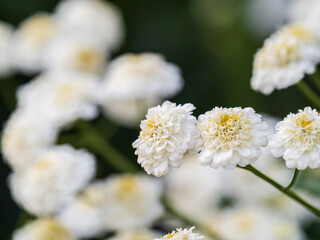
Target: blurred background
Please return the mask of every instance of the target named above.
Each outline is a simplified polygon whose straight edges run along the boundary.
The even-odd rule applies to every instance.
[[[173,62],[181,68],[185,84],[183,90],[171,100],[178,103],[192,103],[196,106],[195,117],[216,106],[231,107],[235,106],[252,107],[258,112],[265,113],[282,118],[290,112],[295,112],[306,105],[310,105],[300,94],[294,86],[281,91],[276,91],[269,96],[265,96],[250,89],[250,82],[253,56],[258,48],[262,46],[263,40],[286,21],[286,5],[289,1],[281,0],[164,0],[159,1],[139,0],[113,0],[112,2],[119,7],[125,20],[126,36],[123,44],[119,50],[112,55],[116,56],[129,52],[135,53],[152,52],[163,54],[169,62]],[[15,26],[32,14],[39,11],[52,12],[59,1],[53,0],[0,0],[0,20],[7,22]],[[0,226],[0,239],[6,239],[15,227],[20,210],[12,200],[6,183],[10,168],[1,160],[0,165],[0,207],[1,211]],[[2,126],[16,106],[15,92],[18,86],[29,81],[32,77],[17,73],[0,81],[0,121]],[[111,141],[114,145],[134,162],[136,158],[131,145],[136,138],[139,130],[120,126]],[[111,172],[116,172],[116,170],[106,166],[99,160],[98,178],[107,176]],[[310,239],[320,239],[319,228],[309,226],[313,235],[319,237]],[[100,116],[93,124],[101,125],[100,121],[107,121]]]

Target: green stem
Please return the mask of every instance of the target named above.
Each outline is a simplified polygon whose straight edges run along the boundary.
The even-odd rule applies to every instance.
[[[292,189],[295,185],[297,182],[299,178],[300,171],[297,169],[296,168],[292,179],[290,183],[286,188],[288,190]]]
[[[239,168],[245,169],[251,172],[260,178],[264,180],[272,185],[280,191],[292,199],[299,203],[312,213],[317,216],[320,217],[320,210],[309,203],[303,199],[298,195],[294,192],[286,187],[284,187],[267,176],[265,175],[261,172],[250,165],[249,165],[245,167],[241,167]]]
[[[141,169],[119,152],[104,139],[96,129],[90,126],[91,125],[84,121],[78,121],[77,126],[83,134],[84,138],[83,140],[85,144],[89,145],[93,150],[102,155],[107,162],[113,167],[118,170],[124,172],[137,172]]]
[[[215,240],[224,240],[219,234],[210,229],[204,227],[200,224],[186,216],[173,207],[166,198],[163,198],[162,202],[167,212],[181,220],[184,224],[184,225],[190,227],[195,226],[200,229],[199,230],[203,232],[209,237]]]
[[[314,74],[310,75],[309,76],[312,81],[319,91],[320,89],[320,74],[317,70]]]
[[[308,86],[304,81],[300,81],[297,85],[297,86],[299,89],[304,95],[306,97],[318,107],[320,107],[320,98],[313,90],[313,89]]]

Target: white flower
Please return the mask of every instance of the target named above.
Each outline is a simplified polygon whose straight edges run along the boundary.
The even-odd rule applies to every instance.
[[[98,80],[95,76],[81,73],[71,72],[50,72],[41,75],[29,83],[21,87],[18,92],[18,106],[25,109],[31,109],[42,114],[38,117],[42,118],[45,117],[58,126],[61,126],[69,123],[79,118],[90,119],[96,117],[98,113],[98,109],[96,104],[95,95],[97,91],[98,84]]]
[[[269,144],[272,154],[276,157],[283,157],[288,168],[296,168],[300,170],[304,170],[308,167],[312,168],[316,168],[320,167],[320,118],[319,114],[316,110],[312,110],[309,106],[303,110],[299,110],[298,114],[289,114],[283,121],[279,122],[276,126],[277,133],[271,137]]]
[[[63,35],[70,33],[76,33],[80,32],[90,36],[94,36],[98,42],[99,42],[109,50],[113,50],[119,46],[123,38],[124,32],[123,20],[120,11],[112,3],[100,0],[67,0],[60,3],[57,7],[56,13],[55,15],[59,29]]]
[[[179,239],[188,240],[197,240],[205,238],[197,233],[193,233],[193,231],[195,228],[196,227],[192,227],[189,229],[184,229],[178,228],[174,231],[173,231],[162,237],[154,239],[155,240],[181,240]]]
[[[43,61],[43,65],[44,69],[51,70],[70,70],[82,72],[87,73],[100,74],[104,68],[106,63],[106,54],[104,48],[94,43],[91,36],[75,36],[70,34],[66,36],[59,36],[53,39],[48,46],[44,54]]]
[[[64,146],[53,147],[43,151],[43,153],[39,154],[35,162],[29,165],[24,171],[16,172],[10,176],[10,186],[14,199],[29,212],[39,216],[44,216],[55,213],[60,210],[60,208],[68,204],[79,190],[83,189],[93,176],[95,172],[95,164],[94,157],[90,154],[83,150],[76,150],[67,145],[62,145]]]
[[[297,223],[291,219],[286,218],[282,216],[277,212],[261,207],[253,206],[246,207],[240,206],[240,207],[228,209],[221,213],[217,225],[211,227],[216,230],[218,234],[229,240],[301,240],[305,239]]]
[[[70,204],[59,213],[57,217],[60,222],[74,235],[80,238],[90,238],[98,236],[106,230],[105,210],[104,207],[107,196],[106,189],[106,181],[99,181],[89,185],[71,204]]]
[[[110,230],[118,230],[152,225],[151,224],[164,212],[160,201],[162,190],[160,183],[156,180],[147,176],[119,175],[107,179],[105,188],[106,196],[104,203],[106,227]]]
[[[215,107],[213,110],[209,111],[204,114],[199,116],[198,122],[198,126],[203,144],[204,148],[199,155],[198,161],[202,165],[206,166],[208,165],[213,168],[223,167],[224,168],[234,168],[238,165],[243,166],[254,163],[261,154],[261,147],[267,145],[267,130],[267,124],[261,121],[261,116],[255,112],[252,108],[245,108],[243,109],[239,107],[233,108],[223,108]]]
[[[283,89],[295,84],[304,78],[305,74],[311,74],[315,71],[317,63],[320,61],[320,46],[316,34],[304,25],[300,24],[291,24],[283,27],[265,41],[263,47],[256,53],[254,61],[253,72],[251,83],[252,88],[265,94],[270,94],[275,89]]]
[[[15,231],[13,236],[13,240],[75,240],[75,239],[68,231],[68,230],[54,219],[50,218],[41,218],[28,223],[23,227],[22,228]]]
[[[158,235],[156,232],[146,229],[126,229],[128,230],[123,230],[108,240],[149,240],[153,239]]]
[[[148,114],[146,116],[146,120],[141,121],[141,131],[137,140],[133,143],[133,147],[136,148],[135,154],[138,155],[138,161],[148,174],[152,174],[158,177],[167,174],[169,170],[169,166],[178,167],[183,163],[183,156],[188,150],[193,151],[197,148],[200,141],[200,137],[196,127],[196,118],[192,116],[192,112],[195,108],[192,104],[178,105],[167,101],[160,105],[148,110]]]
[[[53,19],[51,15],[46,13],[37,13],[27,19],[22,23],[14,34],[11,45],[10,52],[10,61],[13,67],[26,73],[34,73],[42,70],[42,58],[44,50],[49,42],[56,33],[56,26]]]
[[[179,68],[174,64],[166,62],[162,55],[151,53],[145,53],[141,54],[126,54],[119,57],[112,61],[108,67],[104,81],[100,91],[100,103],[104,109],[107,115],[129,126],[134,126],[142,119],[148,108],[160,103],[164,99],[173,96],[182,88],[183,82]],[[127,113],[129,110],[130,114]]]
[[[229,187],[235,182],[234,179],[230,179],[228,172],[221,170],[217,170],[200,166],[197,162],[197,154],[192,155],[186,154],[184,158],[184,162],[180,168],[172,169],[169,174],[165,176],[167,190],[166,191],[167,198],[176,209],[195,220],[199,221],[205,217],[209,213],[218,210],[220,202],[223,197],[227,196],[230,191]]]
[[[0,77],[6,75],[10,73],[11,69],[10,63],[9,60],[9,52],[8,50],[11,43],[11,40],[13,32],[13,27],[8,24],[4,22],[0,21],[0,50],[2,57],[1,55],[0,62]]]
[[[11,115],[5,126],[2,134],[1,145],[2,152],[4,156],[6,162],[15,170],[22,170],[27,167],[30,163],[34,161],[35,156],[41,151],[46,148],[50,146],[55,142],[57,134],[58,129],[53,126],[47,121],[38,115],[37,111],[27,111],[20,109],[18,109]]]

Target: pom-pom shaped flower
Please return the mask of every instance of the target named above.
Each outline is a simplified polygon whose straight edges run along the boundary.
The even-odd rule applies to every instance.
[[[319,114],[316,110],[312,110],[309,106],[303,110],[299,110],[298,114],[290,114],[276,125],[276,134],[271,137],[269,144],[272,153],[275,157],[279,157],[283,156],[286,162],[287,168],[296,168],[300,170],[306,169],[307,167],[316,168],[320,167],[320,118]]]
[[[156,240],[193,240],[199,240],[204,238],[204,236],[202,236],[197,233],[193,233],[193,230],[196,228],[194,227],[189,228],[191,229],[186,229],[178,228],[174,231],[173,232],[166,235],[160,238],[153,239]]]
[[[126,229],[128,230],[123,230],[118,233],[113,237],[110,239],[108,240],[147,240],[154,239],[154,238],[159,235],[157,233],[147,229]]]
[[[66,1],[62,1],[57,7],[56,13],[55,15],[59,29],[62,33],[64,35],[71,33],[83,33],[88,36],[96,36],[96,39],[109,50],[113,50],[119,46],[124,34],[124,23],[119,9],[110,2],[99,0],[68,0]]]
[[[255,56],[253,70],[253,75],[251,81],[252,88],[265,94],[270,94],[275,89],[283,89],[295,84],[301,80],[302,80],[305,74],[311,74],[315,71],[317,63],[320,61],[320,49],[319,40],[314,32],[310,30],[307,26],[300,24],[292,24],[283,27],[265,41],[263,47],[259,50]]]
[[[29,165],[25,170],[13,173],[10,177],[10,186],[14,199],[29,212],[39,216],[46,216],[57,212],[58,211],[72,200],[79,190],[83,189],[93,176],[95,171],[95,164],[94,157],[90,154],[83,150],[76,150],[67,145],[49,148],[38,155],[34,163]]]
[[[101,98],[100,102],[108,116],[125,125],[129,126],[133,126],[137,125],[149,108],[159,104],[162,100],[174,95],[182,88],[183,84],[182,78],[180,70],[175,64],[167,62],[161,55],[153,53],[145,53],[141,54],[126,54],[119,57],[112,61],[108,67],[104,81],[101,87]]]
[[[11,45],[10,52],[10,60],[13,67],[22,71],[26,73],[36,73],[42,69],[42,57],[45,49],[47,45],[56,33],[56,26],[53,18],[50,14],[46,13],[37,13],[27,19],[22,23],[14,34]]]
[[[138,161],[148,174],[152,174],[159,177],[169,172],[169,166],[178,167],[183,163],[183,156],[188,150],[192,151],[197,147],[200,141],[199,133],[196,127],[196,118],[192,116],[192,112],[195,108],[192,104],[178,105],[167,101],[160,105],[148,110],[148,114],[146,116],[146,120],[141,121],[141,131],[138,139],[133,143],[133,147],[136,148],[135,154],[138,155]]]
[[[198,160],[200,164],[214,168],[222,167],[225,168],[234,168],[238,165],[243,167],[256,161],[261,154],[261,147],[267,145],[267,124],[261,121],[261,116],[255,112],[252,108],[245,108],[243,109],[239,107],[233,108],[223,108],[215,107],[213,110],[209,111],[204,114],[199,116],[198,124],[204,149],[200,152]]]
[[[158,179],[154,179],[147,176],[119,175],[107,179],[105,187],[105,200],[103,203],[105,218],[104,216],[106,227],[110,230],[133,229],[140,227],[152,225],[153,221],[160,217],[163,212],[163,208],[160,199],[162,191],[162,187]]]
[[[41,117],[38,116],[37,112],[33,111],[26,111],[22,109],[18,109],[11,115],[5,126],[3,130],[1,141],[1,145],[2,153],[6,162],[16,171],[25,169],[29,165],[34,161],[35,157],[38,153],[42,151],[46,148],[54,144],[57,134],[57,128],[46,121]]]
[[[98,84],[98,79],[94,76],[90,74],[84,74],[75,72],[63,71],[59,71],[55,72],[48,72],[39,76],[35,80],[30,82],[19,88],[18,93],[18,103],[19,107],[32,111],[42,112],[40,118],[46,118],[46,122],[48,122],[59,127],[72,122],[79,118],[91,119],[97,116],[98,112],[98,108],[96,104],[95,93],[96,95]]]
[[[13,236],[13,240],[75,240],[75,238],[69,233],[67,229],[64,228],[59,222],[54,219],[50,218],[42,218],[34,221],[33,221],[22,228],[16,231],[15,232]]]

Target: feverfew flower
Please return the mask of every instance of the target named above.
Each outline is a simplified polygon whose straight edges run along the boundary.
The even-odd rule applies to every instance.
[[[313,168],[318,168],[320,165],[320,118],[319,113],[307,106],[304,110],[300,110],[297,114],[290,113],[287,117],[276,125],[276,129],[277,133],[271,137],[269,144],[272,153],[275,157],[279,157],[283,156],[284,159],[288,168],[296,168],[300,170],[304,170],[308,167]]]
[[[108,240],[147,240],[154,239],[154,238],[159,235],[155,232],[147,229],[126,229],[128,230],[123,230]]]
[[[82,72],[87,73],[98,74],[102,73],[106,63],[106,54],[104,48],[95,43],[91,36],[79,36],[70,34],[66,36],[60,36],[53,39],[48,46],[44,54],[43,61],[43,65],[44,69],[51,70],[70,70]]]
[[[8,51],[10,44],[13,32],[13,27],[8,24],[4,22],[0,21],[0,50],[2,57],[1,55],[0,62],[0,77],[5,75],[9,74],[11,69],[9,61],[9,51]]]
[[[109,50],[114,50],[119,47],[124,35],[124,23],[120,12],[117,7],[112,4],[112,3],[100,0],[67,0],[60,3],[57,7],[55,16],[59,30],[64,35],[71,32],[74,33],[82,32],[89,36],[95,36],[96,40],[98,41]]]
[[[25,226],[15,231],[13,236],[13,240],[67,240],[75,240],[75,238],[69,233],[67,229],[54,219],[50,218],[42,218],[33,221],[29,223]]]
[[[64,125],[74,121],[79,118],[91,119],[97,116],[98,112],[98,108],[96,104],[95,93],[96,95],[98,84],[98,80],[96,76],[82,73],[61,71],[62,72],[49,72],[41,75],[29,83],[21,87],[18,91],[18,106],[25,109],[31,109],[40,113],[41,113],[41,118],[45,117],[58,126]]]
[[[162,188],[158,180],[142,175],[119,175],[110,178],[107,180],[105,188],[106,194],[106,198],[104,202],[105,219],[106,227],[110,230],[117,230],[147,226],[151,225],[163,212],[163,208],[160,199],[162,191]]]
[[[50,40],[55,36],[56,32],[56,26],[53,19],[51,15],[46,13],[37,13],[27,19],[22,23],[14,34],[11,45],[10,52],[10,61],[13,67],[26,73],[34,73],[42,70],[42,60],[43,52],[47,45]]]
[[[126,54],[119,57],[112,61],[108,67],[107,72],[101,90],[100,104],[102,105],[107,115],[128,126],[136,125],[142,119],[148,108],[160,103],[161,101],[176,94],[183,87],[183,82],[179,68],[174,64],[166,62],[162,55],[151,53],[145,53],[141,54]],[[128,114],[128,109],[131,114]]]
[[[259,50],[255,56],[253,70],[253,75],[251,81],[251,85],[253,89],[261,92],[267,95],[271,93],[275,89],[283,89],[295,84],[302,80],[305,74],[311,74],[315,71],[317,63],[320,61],[320,48],[318,39],[315,33],[304,25],[300,24],[291,24],[283,27],[265,41],[263,47]]]
[[[208,165],[213,168],[223,167],[224,168],[234,168],[238,165],[243,167],[249,164],[254,163],[261,154],[261,147],[267,145],[267,124],[261,121],[261,116],[255,113],[253,109],[248,107],[243,109],[239,107],[233,108],[223,108],[215,107],[213,110],[209,111],[204,114],[199,116],[198,125],[204,149],[200,152],[198,160],[200,164],[206,166]]]
[[[145,119],[140,123],[141,131],[137,140],[133,143],[133,147],[136,148],[135,154],[138,155],[138,161],[148,174],[152,174],[158,177],[167,174],[169,170],[169,166],[178,167],[183,163],[183,156],[188,150],[192,152],[198,147],[200,140],[199,132],[196,127],[196,118],[192,115],[192,111],[196,108],[191,104],[177,105],[168,101],[167,101],[160,105],[149,109]]]
[[[60,222],[75,236],[81,238],[92,238],[98,236],[106,230],[105,210],[104,207],[107,196],[106,190],[107,182],[103,180],[91,184],[71,203],[60,212],[57,217]]]
[[[188,240],[197,240],[205,238],[203,237],[205,236],[201,236],[197,233],[193,233],[193,230],[196,228],[194,227],[189,228],[191,229],[186,229],[178,228],[174,231],[173,231],[162,237],[154,239],[155,240],[181,240],[179,239]]]
[[[2,153],[3,153],[5,161],[15,170],[22,170],[27,167],[30,163],[34,161],[35,156],[44,149],[54,144],[57,136],[58,129],[50,124],[50,123],[43,118],[38,116],[38,112],[32,111],[26,111],[22,109],[18,109],[11,115],[4,128],[2,133],[1,144]]]
[[[76,150],[66,144],[58,147],[51,147],[39,154],[35,162],[22,171],[14,173],[10,176],[10,186],[14,199],[29,212],[39,216],[45,216],[55,213],[71,201],[79,190],[83,189],[93,176],[95,172],[95,160],[92,155],[83,150]]]

